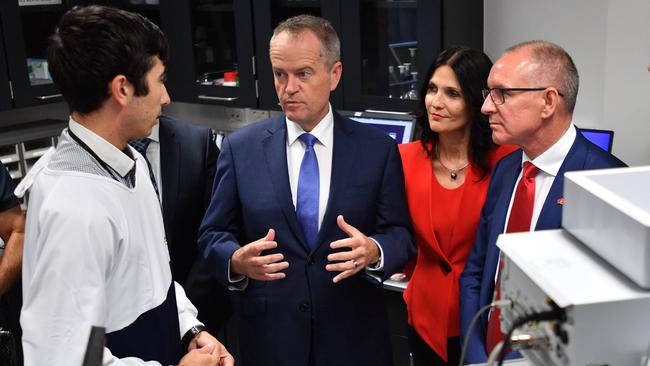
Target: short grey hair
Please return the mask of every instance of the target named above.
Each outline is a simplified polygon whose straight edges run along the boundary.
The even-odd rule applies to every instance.
[[[340,41],[336,32],[329,21],[322,18],[309,15],[299,15],[287,19],[282,22],[274,29],[271,41],[279,34],[283,32],[287,32],[295,36],[299,35],[305,31],[310,31],[314,33],[321,43],[321,57],[325,59],[326,63],[331,67],[335,62],[340,61]]]
[[[560,46],[551,42],[540,40],[533,40],[517,44],[507,49],[505,53],[525,49],[529,49],[532,54],[532,60],[540,66],[540,71],[537,77],[554,85],[540,85],[543,86],[554,86],[558,88],[560,92],[564,94],[564,104],[567,111],[572,115],[576,103],[579,86],[579,75],[576,67],[570,55]]]

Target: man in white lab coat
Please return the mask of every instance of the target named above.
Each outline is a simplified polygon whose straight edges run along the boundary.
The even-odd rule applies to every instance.
[[[207,332],[197,318],[197,311],[186,297],[182,287],[172,280],[160,204],[145,159],[127,144],[129,140],[147,136],[161,113],[162,107],[170,102],[164,83],[167,42],[158,27],[140,15],[102,6],[89,6],[70,10],[62,18],[48,46],[48,59],[51,76],[71,108],[69,127],[62,132],[56,149],[47,153],[32,170],[28,180],[33,182],[28,210],[23,269],[24,305],[21,317],[26,365],[81,365],[92,325],[106,328],[106,346],[103,353],[103,365],[177,364],[186,365],[233,365],[234,359],[217,340]]]

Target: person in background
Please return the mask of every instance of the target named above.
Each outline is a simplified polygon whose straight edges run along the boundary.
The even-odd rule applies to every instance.
[[[0,238],[3,243],[0,253],[0,329],[11,332],[14,339],[15,345],[11,345],[17,352],[17,358],[21,360],[20,341],[21,332],[18,319],[20,311],[21,296],[19,292],[21,286],[16,286],[20,281],[22,262],[25,218],[20,206],[20,200],[13,194],[14,187],[12,179],[4,165],[0,161]],[[3,346],[1,340],[0,346]]]
[[[408,309],[409,342],[415,365],[457,365],[460,353],[459,287],[458,282],[475,238],[481,208],[486,197],[491,172],[497,160],[516,148],[512,146],[498,146],[493,142],[487,117],[481,114],[482,97],[481,90],[486,88],[488,74],[493,62],[482,51],[463,47],[456,47],[444,50],[429,68],[419,95],[420,105],[416,122],[421,131],[420,140],[399,146],[403,164],[407,199],[418,251],[414,267],[406,268],[410,278],[404,296]]]
[[[161,201],[167,243],[170,253],[172,275],[175,281],[182,284],[187,296],[197,309],[209,333],[216,335],[221,332],[232,311],[232,307],[227,289],[223,288],[211,275],[199,253],[197,244],[199,228],[210,200],[219,150],[216,145],[213,131],[206,127],[190,124],[163,114],[148,137],[129,142],[133,147],[146,158]]]
[[[330,94],[338,85],[342,73],[339,38],[329,22],[317,17],[303,15],[287,19],[277,26],[270,41],[270,55],[277,94],[284,114],[240,129],[224,138],[218,162],[213,197],[202,225],[199,242],[205,259],[223,285],[239,291],[241,361],[243,365],[306,366],[372,365],[377,366],[393,365],[382,285],[379,281],[400,270],[414,252],[404,190],[402,169],[396,142],[379,129],[352,121],[334,112],[329,103]]]
[[[64,14],[49,41],[47,56],[51,76],[71,109],[69,125],[62,133],[56,147],[39,159],[25,179],[32,180],[26,226],[23,271],[23,307],[20,318],[23,329],[23,345],[26,365],[82,365],[92,326],[106,328],[106,346],[103,350],[103,365],[234,365],[232,357],[218,341],[206,331],[197,318],[197,312],[181,288],[172,278],[159,198],[143,156],[128,145],[128,141],[148,136],[160,115],[163,106],[171,102],[165,86],[165,64],[168,48],[164,35],[156,25],[140,15],[104,6],[75,7]]]
[[[461,337],[469,337],[465,363],[481,363],[486,361],[489,354],[504,337],[499,324],[499,311],[495,309],[482,315],[476,326],[470,331],[469,326],[472,318],[482,307],[500,298],[498,271],[499,265],[499,250],[496,244],[497,237],[502,233],[555,229],[560,228],[562,216],[564,172],[572,171],[626,166],[619,159],[590,142],[578,132],[572,121],[579,85],[578,71],[570,55],[558,45],[544,41],[529,41],[512,46],[499,58],[490,71],[487,88],[482,92],[485,98],[482,108],[483,113],[488,115],[494,142],[498,144],[514,144],[521,148],[500,160],[493,172],[482,212],[475,242],[460,280]],[[512,352],[507,358],[519,357],[518,352]]]

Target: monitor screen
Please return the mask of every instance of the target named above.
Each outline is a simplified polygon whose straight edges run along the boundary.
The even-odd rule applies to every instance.
[[[578,128],[584,137],[588,139],[588,140],[601,148],[606,151],[611,152],[612,146],[613,141],[614,131],[608,130],[604,130],[590,129]]]
[[[366,115],[359,112],[347,116],[356,121],[374,126],[382,130],[394,139],[399,143],[406,143],[411,141],[413,133],[413,127],[414,121],[409,115],[398,115],[394,116],[390,115],[382,116],[377,116],[376,114],[370,115]]]

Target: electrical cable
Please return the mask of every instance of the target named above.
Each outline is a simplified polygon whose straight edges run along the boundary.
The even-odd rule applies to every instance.
[[[489,309],[493,307],[503,308],[508,307],[512,307],[512,300],[498,300],[484,306],[476,312],[469,325],[467,333],[464,340],[458,366],[464,366],[464,360],[472,331],[478,320],[483,313]]]
[[[641,365],[642,366],[650,366],[650,347],[646,352],[642,358]]]
[[[496,363],[497,359],[501,353],[501,349],[502,350],[504,345],[504,341],[499,341],[495,346],[491,352],[487,361],[486,366],[492,366]]]
[[[506,355],[506,350],[510,348],[512,335],[515,329],[529,322],[535,321],[536,322],[558,320],[562,321],[566,320],[566,315],[563,309],[556,306],[558,305],[550,304],[554,307],[552,310],[528,314],[526,314],[514,320],[510,328],[505,336],[503,346],[499,353],[499,358],[498,366],[502,366],[504,360]]]

